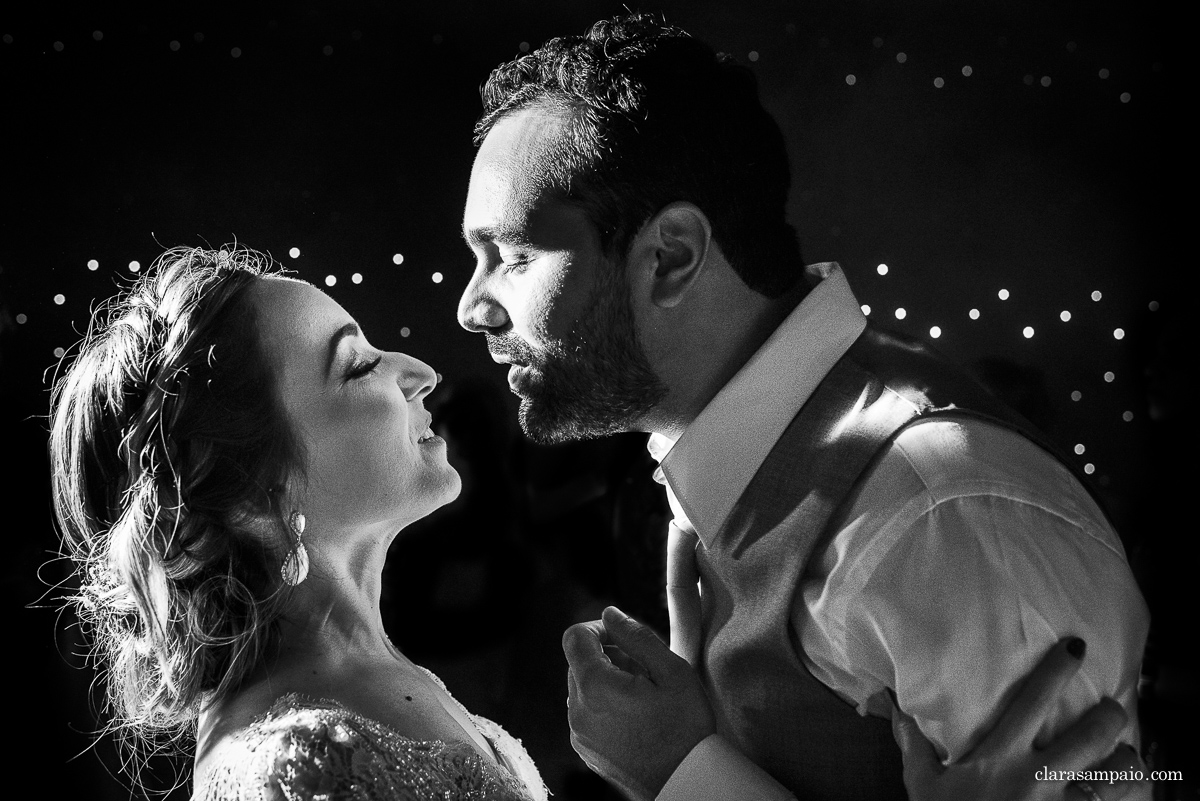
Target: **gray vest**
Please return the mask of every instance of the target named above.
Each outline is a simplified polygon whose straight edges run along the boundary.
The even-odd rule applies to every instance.
[[[869,327],[823,381],[782,435],[708,547],[698,549],[704,640],[699,665],[716,712],[718,732],[802,799],[881,801],[905,798],[901,756],[887,720],[864,716],[809,673],[798,656],[801,646],[789,621],[796,593],[811,554],[837,529],[838,510],[870,466],[904,427],[932,416],[966,415],[1004,424],[1043,444],[1029,426],[977,384],[918,345]]]

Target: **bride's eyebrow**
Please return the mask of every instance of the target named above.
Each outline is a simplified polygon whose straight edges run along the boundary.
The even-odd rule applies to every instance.
[[[327,377],[331,373],[338,346],[341,340],[348,336],[357,336],[361,335],[361,331],[358,325],[354,322],[349,322],[339,328],[330,338],[328,347],[326,365],[326,373]]]

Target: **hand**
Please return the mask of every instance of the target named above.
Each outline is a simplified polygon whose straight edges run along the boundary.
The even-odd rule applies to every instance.
[[[653,800],[694,746],[715,732],[715,720],[700,679],[686,661],[669,650],[651,630],[611,606],[603,611],[603,620],[573,625],[563,635],[563,648],[569,664],[568,716],[573,747],[588,766],[631,798]]]
[[[1069,637],[1056,644],[1032,673],[992,730],[962,760],[945,767],[933,747],[921,734],[914,719],[893,708],[893,733],[905,754],[904,779],[911,801],[947,801],[969,798],[991,801],[1095,801],[1085,788],[1065,780],[1045,780],[1046,772],[1094,770],[1134,771],[1146,769],[1136,752],[1126,744],[1113,748],[1128,719],[1124,709],[1110,698],[1103,699],[1054,740],[1040,749],[1034,740],[1063,689],[1082,666],[1083,641]],[[1103,801],[1149,797],[1149,783],[1129,781],[1109,783],[1096,781],[1088,786]]]

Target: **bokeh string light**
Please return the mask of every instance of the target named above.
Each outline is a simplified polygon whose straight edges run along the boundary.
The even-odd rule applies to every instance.
[[[1053,310],[1033,308],[1046,301],[1044,286],[1033,286],[1006,275],[1006,287],[991,290],[1004,305],[1000,307],[981,294],[963,295],[963,306],[930,308],[930,298],[913,294],[912,286],[900,286],[908,276],[920,274],[880,261],[873,267],[879,276],[890,276],[888,289],[877,294],[865,290],[859,298],[864,316],[891,309],[896,322],[939,343],[940,347],[1004,351],[1020,338],[1029,344],[1018,353],[1057,352],[1064,347],[1088,347],[1081,343],[1106,341],[1108,348],[1095,358],[1124,359],[1129,351],[1119,349],[1136,340],[1139,329],[1128,319],[1118,318],[1112,298],[1123,300],[1120,285],[1061,294]],[[926,46],[889,34],[858,38],[856,47],[873,49],[874,66],[848,63],[827,76],[855,89],[846,95],[860,98],[880,89],[876,71],[884,65],[916,90],[950,101],[957,93],[997,91],[1002,83],[1023,97],[1061,97],[1078,85],[1080,74],[1105,87],[1107,102],[1112,108],[1131,103],[1134,91],[1146,98],[1130,81],[1128,69],[1112,60],[1113,53],[1100,53],[1086,41],[1060,40],[1055,49],[1076,59],[1095,57],[1091,64],[1054,62],[1043,59],[1009,63],[1005,72],[985,54],[960,52],[954,59],[944,58]],[[1096,392],[1093,382],[1120,386],[1121,364],[1092,364],[1087,380],[1074,374],[1062,379],[1074,383],[1059,387],[1054,396],[1093,408],[1102,403],[1125,403],[1109,410],[1110,418],[1131,422],[1137,418],[1126,397]],[[260,42],[244,39],[240,41],[214,36],[206,52],[204,32],[176,31],[174,40],[162,35],[153,45],[161,55],[165,42],[171,51],[189,56],[207,52],[209,57],[225,61],[242,59],[241,69],[262,60]],[[83,53],[109,52],[129,41],[121,32],[107,27],[81,30],[82,43],[69,35],[42,41],[38,47],[78,59]],[[302,45],[309,58],[328,59],[331,65],[345,62],[345,47],[364,38],[356,28],[347,39],[339,39],[324,31],[325,41],[309,39]],[[377,266],[368,262],[360,273],[310,273],[309,279],[341,292],[368,282],[374,292],[382,287],[371,274]],[[741,52],[757,70],[783,61],[771,43],[750,41]],[[141,271],[141,261],[124,259],[119,252],[103,252],[85,262],[88,272],[104,274],[101,265],[128,264],[124,277]],[[83,315],[85,294],[71,284],[65,293],[53,295],[55,305],[71,313],[72,325]],[[856,230],[848,220],[833,219],[818,229],[837,238]],[[817,52],[826,57],[835,50],[836,37],[812,34]],[[1114,309],[1084,310],[1080,297],[1085,294],[1098,304],[1110,291]],[[458,273],[420,270],[434,284],[455,284]],[[307,180],[302,196],[310,202],[327,195],[326,189]],[[805,27],[789,21],[782,26],[787,36],[799,40],[805,36]],[[442,32],[429,32],[424,40],[440,46],[446,39]],[[397,267],[405,265],[405,255],[393,251],[390,262]],[[293,245],[285,251],[292,260],[300,259],[301,248]],[[529,53],[535,45],[529,41],[519,41],[518,52]],[[964,312],[973,325],[957,327],[953,324]],[[999,52],[1010,45],[1006,36],[994,38]],[[6,31],[1,39],[6,46],[14,44],[14,36]],[[1142,301],[1150,311],[1158,311],[1158,301]],[[30,317],[23,312],[14,317],[23,326]],[[402,336],[411,336],[412,327],[402,326]],[[1019,89],[1022,83],[1044,92]],[[96,298],[103,294],[103,288],[96,288]]]

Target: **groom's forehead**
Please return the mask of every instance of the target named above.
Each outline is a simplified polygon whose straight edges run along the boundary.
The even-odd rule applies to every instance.
[[[476,169],[498,170],[508,173],[510,181],[539,182],[550,167],[554,155],[561,150],[562,140],[566,133],[567,120],[564,112],[541,106],[531,106],[505,115],[497,121],[481,143],[475,161]]]
[[[551,174],[553,157],[563,131],[564,122],[559,116],[536,109],[525,109],[500,119],[481,143],[472,171],[463,221],[464,235],[469,244],[475,237],[474,232],[481,228],[494,229],[515,224],[515,217],[527,217],[536,207],[551,201],[555,182]]]

